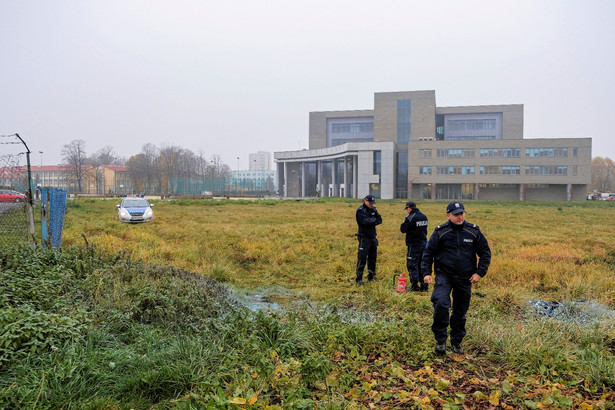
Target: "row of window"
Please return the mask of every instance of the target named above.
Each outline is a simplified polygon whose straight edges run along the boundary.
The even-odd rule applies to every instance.
[[[568,175],[569,166],[525,166],[524,171],[525,175]],[[521,166],[480,166],[479,171],[480,175],[521,175]],[[475,175],[475,166],[438,166],[436,169],[436,175]],[[419,174],[424,175],[432,175],[432,166],[421,166],[419,169]],[[572,165],[572,175],[576,175],[577,167]]]
[[[564,158],[568,157],[568,148],[557,147],[559,148],[526,148],[525,153],[526,157],[530,157],[553,158]],[[576,157],[578,153],[576,152],[577,148],[574,148],[573,156]]]
[[[448,120],[446,125],[448,129],[452,131],[465,130],[492,130],[496,128],[496,119],[471,119],[469,120]]]
[[[549,158],[564,158],[568,157],[568,148],[558,147],[560,148],[525,148],[525,157],[532,158],[532,157]],[[480,150],[479,154],[481,158],[520,158],[521,154],[521,148],[486,148]],[[437,158],[475,158],[475,149],[437,149]],[[432,158],[432,149],[419,149],[419,158],[424,159]],[[578,148],[572,148],[574,158],[578,157]]]
[[[356,133],[373,132],[374,128],[373,122],[369,123],[338,123],[332,124],[332,133]]]
[[[492,148],[490,149],[480,149],[480,158],[520,158],[520,148]]]
[[[475,158],[475,153],[474,149],[437,149],[437,157],[440,158]]]

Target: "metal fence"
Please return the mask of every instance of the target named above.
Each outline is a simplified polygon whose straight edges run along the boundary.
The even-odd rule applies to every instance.
[[[0,245],[8,245],[31,242],[32,238],[30,234],[30,214],[27,202],[29,198],[27,191],[28,187],[28,179],[22,163],[25,162],[24,153],[19,153],[13,154],[5,153],[0,156]],[[2,136],[2,142],[7,140],[7,136]]]
[[[23,201],[19,202],[0,202],[0,246],[17,244],[22,243],[27,243],[31,241],[31,237],[29,233],[29,226],[30,226],[27,203]]]
[[[62,232],[63,228],[67,197],[66,191],[55,188],[40,188],[41,208],[41,243],[44,248],[49,245],[53,247],[61,247],[62,241]]]

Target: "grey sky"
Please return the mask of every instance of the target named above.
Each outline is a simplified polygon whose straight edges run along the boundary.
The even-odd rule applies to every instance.
[[[259,151],[280,151],[307,148],[309,111],[372,109],[374,92],[435,90],[437,106],[524,104],[525,138],[562,137],[593,137],[593,156],[607,156],[615,160],[615,142],[607,119],[615,113],[615,0],[426,1],[298,1],[110,0],[20,1],[0,0],[0,87],[0,135],[18,133],[26,140],[38,165],[40,150],[45,164],[60,163],[62,145],[76,139],[85,139],[88,155],[109,144],[118,155],[127,157],[139,153],[144,143],[180,146],[208,156],[219,154],[232,169],[248,167],[248,153]]]

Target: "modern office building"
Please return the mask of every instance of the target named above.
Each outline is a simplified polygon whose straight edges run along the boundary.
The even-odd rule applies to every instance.
[[[259,151],[256,153],[249,153],[249,171],[268,171],[272,170],[272,156],[270,152]]]
[[[369,194],[383,198],[517,200],[584,200],[591,180],[591,138],[523,138],[523,104],[446,107],[436,107],[435,90],[419,91],[375,93],[373,110],[312,112],[309,116],[309,150],[274,152],[280,194],[289,197],[333,196],[359,198]]]

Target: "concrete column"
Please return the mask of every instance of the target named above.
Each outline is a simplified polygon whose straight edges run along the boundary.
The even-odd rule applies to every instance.
[[[567,188],[566,193],[567,201],[571,201],[572,199],[573,193],[572,184],[567,184]]]
[[[474,199],[476,200],[480,199],[480,184],[476,183],[475,182],[474,191]]]
[[[332,197],[334,197],[339,196],[338,192],[337,175],[337,161],[335,158],[331,160],[332,172]]]
[[[520,184],[519,187],[519,197],[520,201],[525,201],[526,199],[526,185],[524,184]]]
[[[321,198],[323,195],[322,182],[321,173],[322,175],[321,168],[321,162],[319,159],[316,163],[317,184],[317,189],[320,193]]]
[[[437,185],[436,183],[432,183],[431,190],[432,196],[432,200],[435,199],[439,199],[435,197],[438,195],[437,194]]]
[[[348,158],[346,155],[344,158],[343,176],[344,180],[344,197],[349,197],[349,193],[350,187],[349,188],[348,168]]]
[[[287,197],[288,185],[288,170],[287,163],[286,161],[282,164],[284,164],[284,173],[283,171],[284,177],[284,182],[283,197]]]
[[[300,164],[301,170],[301,197],[306,197],[305,190],[305,164],[306,166],[305,162],[301,162]]]
[[[356,154],[353,158],[353,198],[358,198],[358,157]]]

